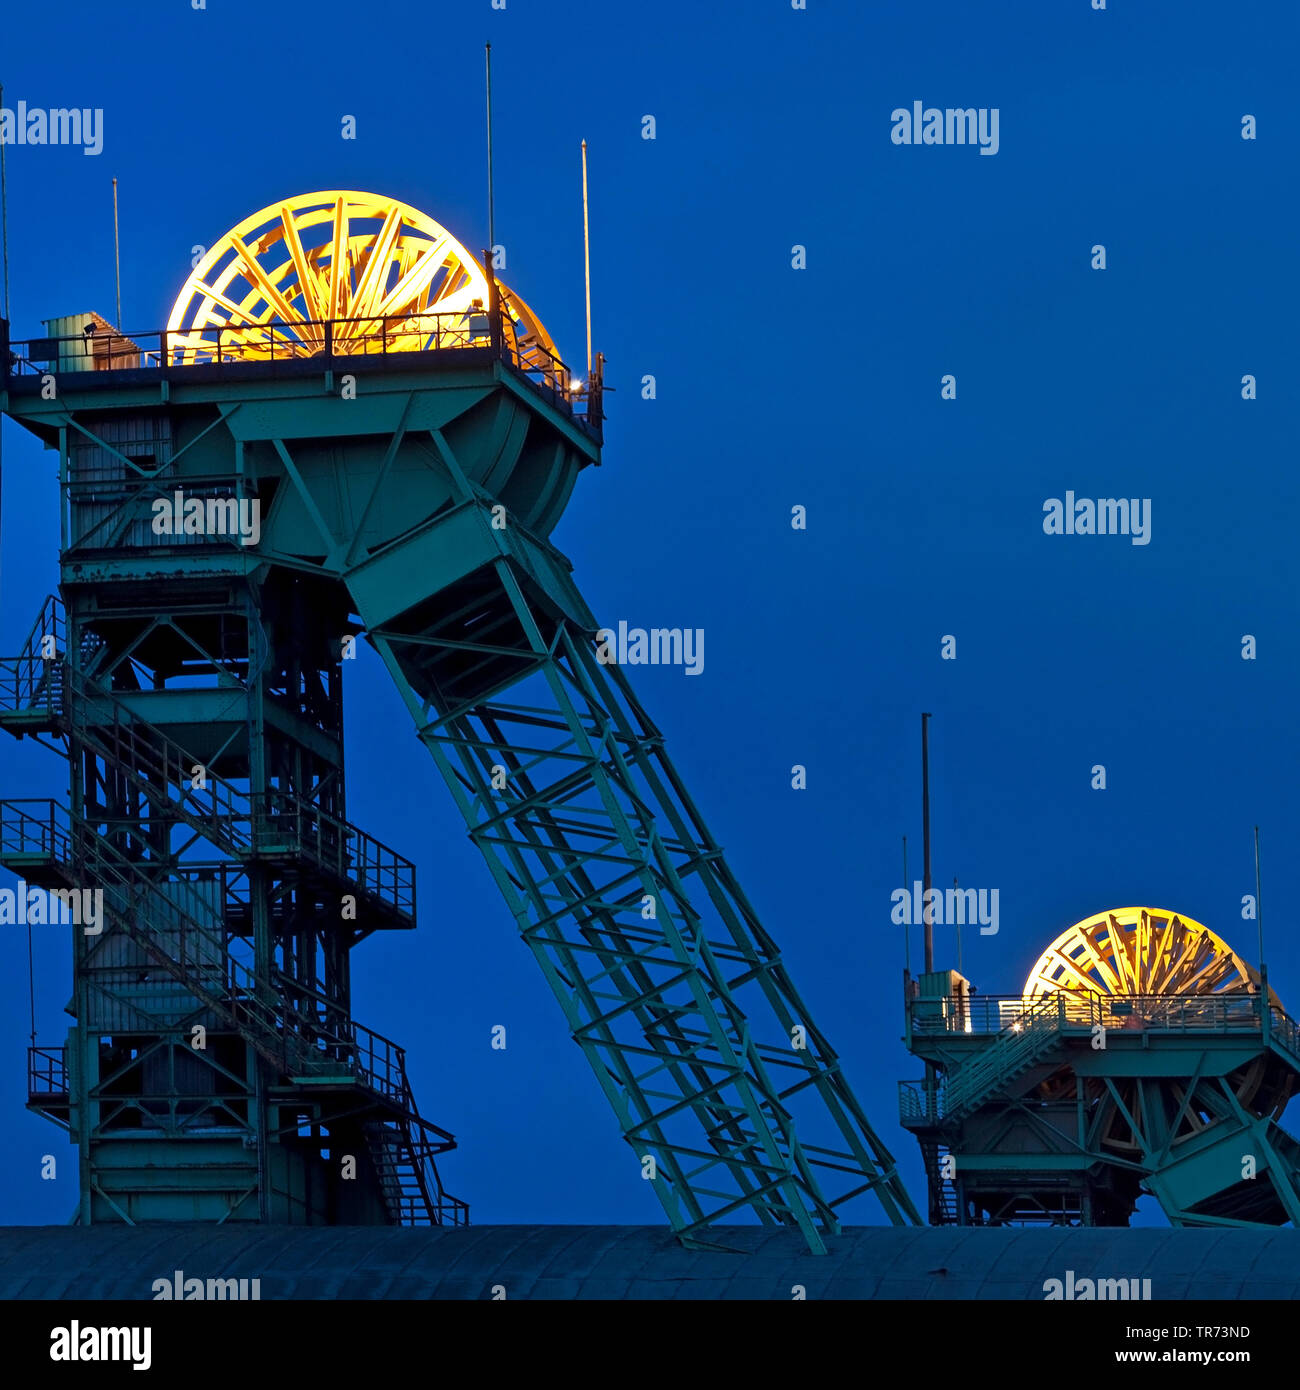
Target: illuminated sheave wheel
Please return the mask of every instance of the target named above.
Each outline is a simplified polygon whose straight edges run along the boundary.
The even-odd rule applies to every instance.
[[[1237,1009],[1248,1019],[1255,1005],[1245,994],[1259,995],[1260,974],[1203,923],[1167,910],[1129,906],[1106,911],[1070,926],[1043,952],[1027,977],[1023,993],[1029,997],[1061,992],[1077,997],[1079,1018],[1096,1018],[1097,994],[1105,997],[1100,1016],[1107,1029],[1138,1030],[1149,1024],[1192,1030],[1208,1027],[1222,1009]],[[1134,1081],[1118,1084],[1122,1108],[1100,1080],[1085,1080],[1086,1102],[1105,1111],[1100,1131],[1105,1146],[1129,1152],[1145,1148],[1128,1117],[1135,1117],[1140,1129],[1143,1111]],[[1255,1114],[1280,1116],[1293,1090],[1290,1076],[1262,1055],[1226,1078],[1240,1104]],[[1041,1098],[1060,1100],[1075,1095],[1075,1072],[1067,1068],[1048,1079],[1040,1090]],[[1186,1107],[1178,1139],[1203,1131],[1215,1118],[1193,1105]],[[1160,1083],[1168,1088],[1164,1109],[1180,1112],[1188,1083],[1167,1077]],[[1270,990],[1269,1003],[1281,1009],[1280,999]]]
[[[426,214],[393,199],[359,192],[328,191],[299,195],[251,214],[225,235],[201,258],[175,301],[167,324],[169,360],[175,365],[316,355],[327,350],[344,355],[486,345],[491,330],[481,307],[490,304],[486,272],[458,240]],[[498,282],[508,348],[526,367],[559,358],[545,329],[517,295]]]

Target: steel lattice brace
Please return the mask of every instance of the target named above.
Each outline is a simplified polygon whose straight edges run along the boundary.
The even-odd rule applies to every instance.
[[[874,1191],[893,1222],[920,1221],[886,1151],[841,1073],[839,1061],[793,988],[779,956],[696,810],[621,669],[599,662],[591,638],[567,618],[559,619],[549,640],[509,562],[501,560],[495,570],[527,648],[376,629],[371,634],[513,912],[522,936],[534,952],[634,1151],[656,1159],[655,1189],[678,1233],[689,1234],[747,1205],[764,1221],[798,1225],[814,1251],[824,1248],[818,1229],[836,1231],[838,1208],[862,1192]],[[419,658],[439,651],[518,661],[508,703],[489,700],[440,708],[417,687]]]

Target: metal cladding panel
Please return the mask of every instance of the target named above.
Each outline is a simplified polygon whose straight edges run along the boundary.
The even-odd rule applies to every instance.
[[[441,428],[468,410],[488,393],[490,385],[460,385],[438,389],[431,381],[420,388],[405,378],[383,383],[382,390],[345,400],[340,394],[325,395],[316,388],[310,396],[294,396],[284,399],[247,399],[227,411],[225,422],[233,439],[245,442],[276,439],[342,439],[369,436],[391,436],[400,428],[413,432]],[[335,363],[336,378],[347,374],[346,363]]]
[[[636,1227],[515,1226],[424,1229],[153,1224],[135,1226],[0,1228],[0,1298],[152,1298],[152,1282],[181,1270],[190,1278],[260,1278],[262,1298],[488,1299],[494,1284],[505,1285],[509,1299],[791,1299],[793,1285],[803,1285],[809,1299],[1043,1299],[1046,1279],[1150,1278],[1153,1300],[1300,1298],[1300,1232],[1289,1229],[1056,1229],[1052,1230],[855,1228],[829,1240],[826,1257],[809,1256],[797,1233],[748,1227],[714,1228],[710,1240],[728,1250],[685,1250],[666,1229]]]
[[[504,554],[503,546],[478,504],[465,504],[429,522],[421,532],[351,571],[347,577],[348,588],[362,618],[369,628],[379,627],[397,617],[429,594],[449,586]]]

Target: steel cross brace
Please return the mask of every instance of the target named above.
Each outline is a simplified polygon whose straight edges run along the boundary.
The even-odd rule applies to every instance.
[[[675,1229],[684,1237],[746,1205],[764,1222],[797,1226],[814,1252],[825,1250],[822,1232],[838,1231],[837,1206],[873,1189],[893,1222],[920,1222],[887,1154],[840,1073],[839,1061],[799,1000],[776,952],[707,831],[620,669],[599,663],[590,635],[563,617],[547,640],[547,616],[535,611],[509,561],[496,564],[497,578],[524,637],[510,695],[528,703],[440,703],[432,680],[421,679],[417,659],[442,644],[436,636],[379,630],[370,634],[530,946],[636,1153],[656,1157],[655,1189]],[[848,1186],[828,1196],[822,1181],[847,1174]],[[776,1069],[795,1079],[779,1087]]]

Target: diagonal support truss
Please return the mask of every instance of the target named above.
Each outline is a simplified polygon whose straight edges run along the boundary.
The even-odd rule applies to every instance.
[[[443,622],[412,632],[377,626],[370,633],[487,862],[639,1160],[654,1159],[653,1185],[676,1231],[686,1237],[747,1206],[764,1223],[798,1227],[814,1252],[824,1251],[823,1232],[836,1232],[844,1204],[870,1191],[894,1223],[920,1222],[893,1163],[841,1073],[839,1060],[795,990],[780,957],[713,840],[620,668],[600,663],[590,632],[533,600],[509,559],[494,564],[499,593],[490,641]],[[483,671],[477,695],[463,693]]]

